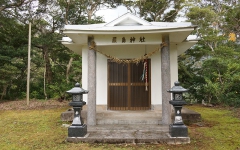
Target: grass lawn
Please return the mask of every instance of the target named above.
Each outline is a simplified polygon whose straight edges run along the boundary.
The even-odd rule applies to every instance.
[[[69,108],[68,102],[49,101],[30,101],[31,105],[27,107],[25,101],[15,101],[11,102],[0,102],[0,150],[26,150],[30,149],[59,150],[103,150],[107,149],[111,150],[114,149],[119,150],[130,149],[137,150],[141,149],[144,150],[148,149],[171,150],[240,150],[240,119],[239,115],[240,109],[234,109],[218,107],[204,107],[199,105],[187,106],[188,108],[201,113],[203,121],[199,123],[189,125],[189,135],[191,139],[191,143],[182,145],[152,144],[139,144],[135,145],[131,144],[95,144],[81,143],[75,144],[66,142],[65,139],[67,136],[67,128],[61,126],[65,123],[60,120],[60,114]]]

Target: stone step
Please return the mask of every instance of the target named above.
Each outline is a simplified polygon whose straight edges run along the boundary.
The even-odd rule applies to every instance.
[[[113,124],[120,125],[127,125],[132,124],[130,125],[138,124],[142,125],[146,124],[150,125],[151,124],[157,125],[162,124],[162,120],[157,118],[148,119],[144,119],[140,117],[139,119],[135,119],[131,118],[123,119],[124,118],[120,119],[116,118],[112,119],[97,119],[97,124],[101,125],[106,124],[110,124],[115,125]]]
[[[151,111],[98,111],[96,117],[97,121],[96,123],[100,125],[113,124],[113,125],[116,124],[122,125],[127,124],[152,124],[157,125],[162,123],[161,112]],[[61,117],[62,121],[72,121],[73,117],[73,111],[67,111],[63,113],[62,112]],[[82,111],[81,115],[85,123],[87,122],[86,117],[87,119],[87,113],[86,111]]]
[[[137,132],[135,131],[147,132],[152,131],[167,133],[169,132],[169,126],[167,125],[145,125],[135,124],[131,124],[129,125],[100,125],[92,126],[88,126],[88,131],[91,132],[97,132],[95,131],[103,132],[116,131],[120,131],[125,133],[126,132]]]
[[[101,112],[97,112],[97,116],[100,117],[161,117],[162,115],[160,111],[159,112],[153,111],[103,111]]]
[[[161,117],[162,116],[160,112],[157,113],[156,111],[104,111],[102,112],[98,112],[97,115],[97,124],[101,125],[104,124],[117,124],[121,125],[134,124],[153,124],[157,125],[162,123],[161,120],[162,120]]]

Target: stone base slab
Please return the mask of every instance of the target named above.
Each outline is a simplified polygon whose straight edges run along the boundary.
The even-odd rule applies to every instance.
[[[185,124],[190,124],[194,123],[199,122],[202,120],[201,115],[200,113],[194,111],[187,108],[183,107],[181,114],[182,114],[182,118]]]
[[[62,112],[60,118],[61,116],[61,120],[64,121],[73,121],[74,115],[74,111],[72,110],[67,110],[69,111]]]
[[[84,142],[89,143],[110,143],[114,144],[119,143],[134,143],[132,144],[141,143],[146,143],[157,144],[161,143],[174,144],[185,144],[190,143],[190,138],[188,137],[171,137],[169,134],[168,126],[156,125],[130,125],[126,126],[116,125],[97,125],[95,126],[88,126],[88,133],[86,136],[82,137],[67,137],[66,141],[74,143]]]

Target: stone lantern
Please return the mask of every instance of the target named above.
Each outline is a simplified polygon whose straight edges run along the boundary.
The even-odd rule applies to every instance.
[[[83,94],[87,94],[88,92],[88,91],[81,88],[79,83],[76,83],[74,88],[73,88],[70,90],[65,92],[72,95],[72,101],[68,104],[71,106],[73,106],[74,112],[74,116],[72,124],[68,129],[68,137],[84,137],[87,133],[87,127],[86,123],[85,125],[81,116],[81,112],[83,105],[87,104],[85,103],[87,102],[83,101]]]
[[[169,130],[171,137],[188,137],[188,129],[184,124],[183,122],[181,113],[182,105],[185,105],[186,103],[184,99],[183,98],[183,92],[187,92],[189,90],[184,88],[183,88],[177,80],[174,84],[174,85],[168,92],[172,93],[172,100],[168,102],[173,105],[174,109],[175,115],[174,119],[173,124],[170,124],[169,129]]]

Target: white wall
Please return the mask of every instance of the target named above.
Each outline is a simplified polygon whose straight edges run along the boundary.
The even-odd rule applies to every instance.
[[[178,81],[178,56],[177,45],[175,44],[170,44],[170,62],[171,66],[170,64],[171,79],[171,87],[174,86],[174,82],[177,81]]]
[[[87,46],[83,46],[82,49],[82,88],[86,90],[88,90],[88,48]],[[86,103],[87,101],[87,94],[83,94],[83,99]]]
[[[162,104],[162,93],[161,76],[161,54],[159,50],[158,52],[151,57],[151,104],[153,105],[157,105]],[[149,49],[154,49],[160,46],[149,46]]]
[[[96,71],[96,79],[97,77],[96,82],[97,82],[96,89],[97,89],[96,92],[96,104],[99,105],[107,105],[107,58],[103,55],[99,53],[97,53],[96,58],[97,56],[96,61],[96,65],[97,63],[96,68],[97,66]]]

